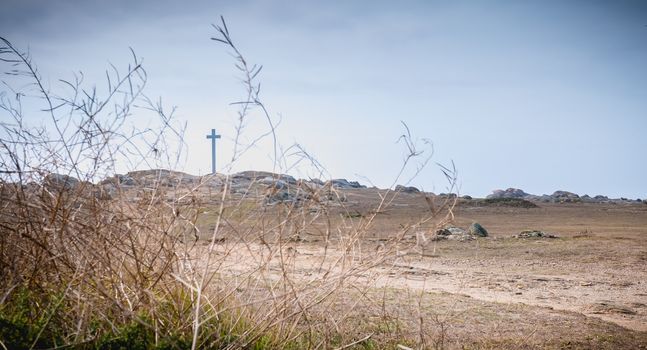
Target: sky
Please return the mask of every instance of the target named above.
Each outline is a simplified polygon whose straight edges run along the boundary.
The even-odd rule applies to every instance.
[[[447,183],[438,164],[456,166],[460,193],[483,197],[493,190],[515,187],[537,195],[562,190],[591,195],[602,194],[614,197],[647,198],[647,2],[641,1],[267,1],[71,1],[0,0],[0,35],[30,53],[49,89],[61,89],[58,79],[68,79],[81,70],[89,84],[105,85],[105,71],[112,64],[121,68],[131,61],[130,47],[141,57],[148,76],[146,95],[161,99],[168,108],[176,106],[176,117],[185,123],[186,156],[177,170],[199,175],[210,173],[210,142],[205,136],[214,127],[222,136],[217,147],[218,171],[265,170],[285,171],[299,178],[318,175],[303,162],[297,164],[290,145],[298,143],[327,170],[323,177],[346,178],[385,188],[397,182],[436,192],[445,192]],[[260,96],[274,122],[281,120],[276,132],[279,148],[289,155],[276,167],[271,139],[264,139],[228,168],[233,150],[238,104],[245,95],[231,50],[210,38],[217,34],[213,26],[223,15],[234,41],[248,62],[262,64]],[[402,177],[396,178],[407,152],[399,138],[405,122],[415,141],[433,143],[433,157],[414,179],[409,180],[430,153],[430,149],[409,163]],[[264,116],[256,109],[250,116],[241,139],[245,143],[268,130]],[[136,123],[149,123],[151,117],[134,109],[132,117]],[[35,111],[30,122],[38,124],[41,117]],[[9,117],[0,110],[0,121]]]

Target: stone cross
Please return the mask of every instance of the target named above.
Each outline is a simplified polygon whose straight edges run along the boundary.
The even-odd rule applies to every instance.
[[[216,139],[221,138],[221,135],[217,135],[215,129],[211,129],[211,134],[207,135],[207,139],[211,139],[212,145],[212,174],[216,174]]]

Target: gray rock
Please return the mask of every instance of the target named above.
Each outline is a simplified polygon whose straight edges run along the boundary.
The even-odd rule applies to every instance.
[[[529,194],[520,189],[513,188],[509,188],[505,190],[494,190],[492,194],[487,196],[486,198],[524,198],[528,196],[529,196]]]
[[[550,202],[554,202],[554,198],[548,195],[543,195],[539,197],[539,200],[546,203]]]
[[[447,226],[436,231],[435,235],[431,239],[432,241],[447,240],[464,241],[473,240],[474,236],[471,235],[461,228],[453,226]]]
[[[411,186],[406,186],[398,185],[395,187],[395,191],[397,192],[408,193],[420,193],[420,191],[418,188]]]
[[[482,227],[479,223],[473,222],[470,226],[468,230],[468,233],[475,236],[482,237],[487,237],[488,233],[486,229]]]
[[[128,172],[126,175],[116,175],[110,179],[106,180],[121,186],[129,186],[133,185],[151,188],[154,187],[174,187],[199,184],[202,178],[192,175],[181,172],[164,169],[151,169],[149,170],[140,170]]]
[[[356,181],[349,181],[345,179],[333,179],[325,183],[327,184],[331,184],[332,187],[343,189],[349,189],[366,188],[366,186],[360,184]]]
[[[580,196],[574,193],[566,191],[559,190],[554,192],[551,196],[553,199],[559,202],[577,202],[581,201]]]
[[[111,184],[117,186],[133,186],[137,185],[137,184],[134,178],[128,174],[124,175],[120,174],[117,174],[113,176],[99,182],[99,185],[103,186],[104,185]]]
[[[136,184],[135,180],[130,176],[129,175],[125,175],[117,174],[115,176],[118,185],[127,186],[135,186]]]
[[[449,231],[451,235],[460,235],[467,234],[467,233],[464,229],[457,227],[453,226],[449,226],[445,229]]]
[[[242,172],[236,173],[231,176],[232,181],[238,182],[242,182],[263,181],[269,178],[276,180],[280,180],[290,184],[296,184],[297,180],[293,177],[289,175],[285,174],[275,174],[270,172],[260,171],[244,171]]]
[[[55,173],[51,173],[44,177],[43,184],[47,187],[58,190],[65,190],[67,191],[75,189],[80,183],[79,180],[71,176],[60,174]]]
[[[439,236],[463,235],[468,233],[466,231],[459,227],[453,226],[444,226],[446,227],[440,229],[436,231],[436,235]]]
[[[281,174],[278,179],[292,185],[297,184],[297,180],[293,177],[289,175],[285,174]]]
[[[266,177],[262,179],[259,182],[268,186],[268,188],[282,189],[286,189],[288,187],[288,183],[285,182],[281,180],[279,180],[273,177]]]

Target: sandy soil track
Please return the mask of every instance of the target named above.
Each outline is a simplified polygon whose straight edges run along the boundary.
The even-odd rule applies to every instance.
[[[647,205],[565,204],[541,204],[538,209],[460,206],[456,208],[456,224],[464,227],[477,220],[489,230],[490,237],[467,242],[443,241],[427,246],[423,254],[398,254],[365,272],[365,276],[378,277],[374,286],[453,293],[488,302],[515,303],[575,312],[605,320],[638,331],[647,332]],[[312,278],[324,259],[342,255],[333,244],[324,251],[323,243],[314,236],[304,242],[294,242],[284,248],[294,267],[291,272],[295,278],[304,279]],[[375,237],[388,237],[390,229],[417,211],[424,210],[416,196],[400,197],[388,214],[377,218]],[[235,247],[227,242],[227,248],[236,253],[231,255],[230,273],[239,273],[254,266],[265,247],[251,243]],[[560,235],[558,239],[512,239],[513,234],[528,228],[535,228]],[[359,191],[350,196],[349,207],[360,212],[370,207],[370,195]],[[355,252],[355,258],[370,257],[372,252],[379,248],[379,241],[368,239],[361,244],[363,253]]]

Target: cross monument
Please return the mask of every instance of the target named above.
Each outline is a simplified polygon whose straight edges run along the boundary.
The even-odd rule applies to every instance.
[[[212,145],[212,174],[216,174],[216,139],[222,138],[221,137],[221,135],[217,135],[215,129],[211,129],[211,134],[207,135],[207,139],[211,139]]]

